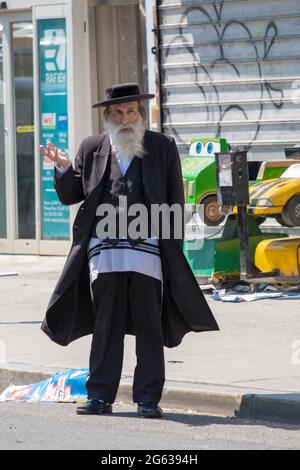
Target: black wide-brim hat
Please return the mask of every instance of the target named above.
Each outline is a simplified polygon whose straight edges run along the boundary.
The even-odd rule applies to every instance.
[[[106,99],[93,105],[92,107],[95,108],[103,106],[107,106],[112,104],[131,101],[139,101],[151,99],[156,96],[153,94],[141,94],[139,87],[137,83],[127,83],[121,84],[114,85],[109,88],[105,90]]]

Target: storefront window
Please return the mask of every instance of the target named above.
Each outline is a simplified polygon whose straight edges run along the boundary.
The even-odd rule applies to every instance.
[[[35,239],[35,176],[34,153],[34,108],[33,85],[33,30],[31,22],[20,22],[12,24],[13,58],[13,71],[15,106],[16,134],[17,188],[18,230],[17,234],[19,239]]]
[[[0,22],[0,238],[7,238],[6,215],[6,195],[5,172],[5,138],[4,117],[4,88],[3,65],[3,28]]]

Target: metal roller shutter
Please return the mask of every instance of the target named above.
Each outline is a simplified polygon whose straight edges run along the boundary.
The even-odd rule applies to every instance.
[[[300,0],[221,0],[217,1],[197,0],[159,0],[157,4],[162,131],[175,137],[182,157],[186,155],[192,137],[226,137],[231,144],[250,146],[249,156],[251,160],[259,160],[284,158],[284,147],[296,145],[300,138]]]

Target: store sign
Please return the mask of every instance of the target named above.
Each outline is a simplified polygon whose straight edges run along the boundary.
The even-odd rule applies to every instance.
[[[49,140],[62,151],[68,152],[68,109],[67,105],[68,97],[67,81],[66,26],[64,17],[57,19],[51,19],[39,20],[38,24],[39,44],[40,99],[40,143],[45,146]],[[62,205],[58,199],[53,183],[54,163],[41,154],[41,174],[42,212],[41,216],[42,224],[42,239],[69,239],[70,227],[70,212],[68,207]]]

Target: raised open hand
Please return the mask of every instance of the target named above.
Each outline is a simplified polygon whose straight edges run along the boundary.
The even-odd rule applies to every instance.
[[[47,147],[40,145],[40,151],[50,159],[59,165],[60,167],[65,168],[70,165],[70,160],[61,152],[49,141],[47,144]]]

